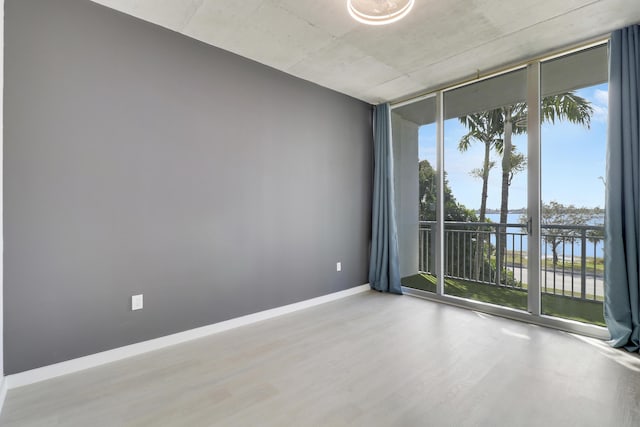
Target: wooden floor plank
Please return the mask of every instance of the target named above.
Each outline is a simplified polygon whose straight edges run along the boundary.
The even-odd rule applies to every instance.
[[[216,335],[9,391],[0,419],[1,426],[267,426],[595,426],[640,426],[640,357],[612,349],[599,341],[414,298],[368,292]]]

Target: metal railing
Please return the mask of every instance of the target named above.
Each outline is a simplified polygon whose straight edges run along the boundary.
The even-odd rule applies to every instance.
[[[445,226],[444,277],[519,289],[527,288],[527,235],[524,224],[510,224],[446,221]],[[602,257],[597,256],[602,253],[604,231],[602,226],[580,225],[542,225],[541,292],[589,300],[602,300],[604,293],[602,275],[604,267]],[[435,274],[435,221],[421,221],[419,228],[419,269],[423,272]]]

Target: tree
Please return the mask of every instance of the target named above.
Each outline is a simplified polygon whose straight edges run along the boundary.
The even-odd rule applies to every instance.
[[[476,168],[472,169],[469,173],[469,175],[475,178],[483,180],[486,174],[487,177],[489,173],[496,165],[495,161],[490,161],[488,164],[488,170],[485,174],[484,166],[481,168]]]
[[[435,221],[437,194],[436,176],[435,171],[427,160],[419,161],[419,219],[422,221]]]
[[[481,203],[479,213],[479,222],[485,222],[486,218],[486,205],[488,194],[488,183],[489,173],[492,166],[490,159],[490,154],[491,150],[502,144],[501,134],[503,126],[502,122],[503,118],[499,109],[495,109],[472,114],[460,117],[459,121],[468,129],[468,133],[460,139],[458,146],[459,151],[463,152],[467,151],[473,142],[477,141],[484,144],[484,153],[483,164],[479,170],[481,175],[482,185]]]
[[[437,198],[436,185],[436,172],[427,160],[423,160],[419,162],[419,217],[421,221],[435,221],[436,203]],[[473,210],[467,208],[463,205],[457,202],[447,181],[445,172],[444,185],[444,198],[445,220],[450,221],[473,222],[477,222],[477,218]]]
[[[502,167],[501,203],[500,214],[500,224],[507,223],[508,211],[509,189],[512,177],[512,149],[511,138],[513,134],[521,134],[526,132],[527,108],[526,103],[520,103],[503,108],[505,119],[504,136]],[[590,128],[591,117],[594,111],[589,101],[577,95],[572,91],[542,98],[541,113],[541,122],[549,122],[553,124],[558,120],[564,120]],[[497,237],[502,256],[506,256],[506,236],[501,234]],[[503,263],[500,258],[498,268]]]
[[[593,209],[571,205],[564,205],[555,201],[542,204],[541,217],[541,224],[547,226],[543,235],[546,244],[551,248],[554,268],[558,265],[559,255],[558,247],[564,242],[572,242],[581,237],[582,230],[574,228],[564,228],[561,226],[585,226],[590,224],[596,219],[601,217],[601,211],[599,208]],[[589,239],[595,241],[602,238],[595,230],[592,236],[588,236]],[[525,224],[528,220],[527,215],[522,215],[520,219],[521,223]]]
[[[479,170],[482,174],[483,185],[481,198],[480,215],[480,221],[484,222],[486,215],[486,201],[488,194],[488,180],[490,168],[490,152],[492,148],[502,156],[501,223],[505,223],[508,212],[508,201],[509,187],[514,174],[525,169],[515,167],[512,157],[519,155],[524,158],[522,154],[518,153],[512,142],[512,136],[526,133],[527,105],[524,101],[506,106],[460,117],[459,121],[468,129],[468,133],[463,136],[459,142],[458,149],[462,152],[466,151],[474,141],[482,142],[485,147],[483,165]],[[553,123],[562,119],[589,128],[592,115],[594,111],[589,101],[577,95],[572,91],[543,98],[541,108],[541,121]]]
[[[502,176],[500,222],[506,224],[508,212],[509,187],[513,176],[513,167],[512,156],[514,152],[514,147],[511,142],[513,134],[526,134],[527,107],[526,103],[518,103],[511,106],[503,107],[504,143],[500,146],[502,157]],[[560,121],[564,120],[590,128],[591,118],[594,111],[589,101],[577,95],[572,91],[542,98],[541,113],[541,121],[554,124],[556,120]]]
[[[480,113],[476,113],[459,118],[459,121],[470,130],[461,140],[458,147],[461,151],[465,151],[473,140],[485,143],[485,157],[482,170],[484,171],[481,201],[480,221],[484,221],[486,209],[487,188],[489,168],[489,153],[492,146],[502,157],[502,176],[501,191],[500,224],[506,224],[508,216],[509,187],[515,173],[524,170],[524,164],[518,165],[517,158],[514,166],[514,157],[519,154],[512,143],[512,136],[526,133],[527,107],[526,102],[521,102]],[[577,95],[572,91],[544,97],[541,106],[541,121],[554,123],[558,120],[566,120],[572,123],[583,125],[589,128],[592,114],[594,110],[589,101]],[[497,246],[501,255],[497,260],[497,269],[501,268],[503,257],[506,251],[505,230],[497,235]]]
[[[419,219],[422,221],[436,221],[436,203],[437,197],[436,172],[427,160],[419,161]],[[457,202],[447,181],[445,172],[444,183],[444,205],[445,221],[474,222],[478,221],[477,217],[474,211]],[[458,241],[452,241],[447,246],[447,250],[449,254],[456,254],[456,257],[450,255],[447,267],[450,271],[454,271],[458,269],[458,264],[469,259],[473,259],[474,253],[474,249],[469,245],[462,244]],[[432,259],[427,262],[434,261]]]
[[[463,152],[467,151],[473,142],[477,141],[484,144],[484,154],[483,163],[479,171],[482,182],[482,186],[481,201],[479,213],[479,222],[483,223],[486,222],[486,212],[487,206],[489,172],[493,166],[490,160],[490,153],[492,149],[499,150],[498,146],[502,145],[501,133],[504,125],[503,120],[504,118],[499,109],[494,109],[459,117],[459,121],[468,129],[468,133],[461,138],[458,145],[459,151]],[[479,229],[477,241],[476,256],[474,262],[474,277],[477,281],[480,277],[480,267],[482,263],[481,259],[483,251],[479,249],[484,248],[484,233]]]

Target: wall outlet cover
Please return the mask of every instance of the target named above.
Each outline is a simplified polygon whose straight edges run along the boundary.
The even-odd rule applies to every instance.
[[[143,294],[138,294],[140,295],[133,295],[131,298],[131,307],[132,311],[135,310],[139,310],[143,308]]]

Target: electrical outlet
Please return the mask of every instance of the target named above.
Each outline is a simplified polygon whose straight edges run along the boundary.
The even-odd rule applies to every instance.
[[[143,294],[138,294],[140,295],[133,295],[131,298],[131,309],[132,311],[137,310],[139,310],[143,308]]]
[[[336,265],[336,271],[339,272],[343,269],[342,268],[341,262],[337,262]]]

